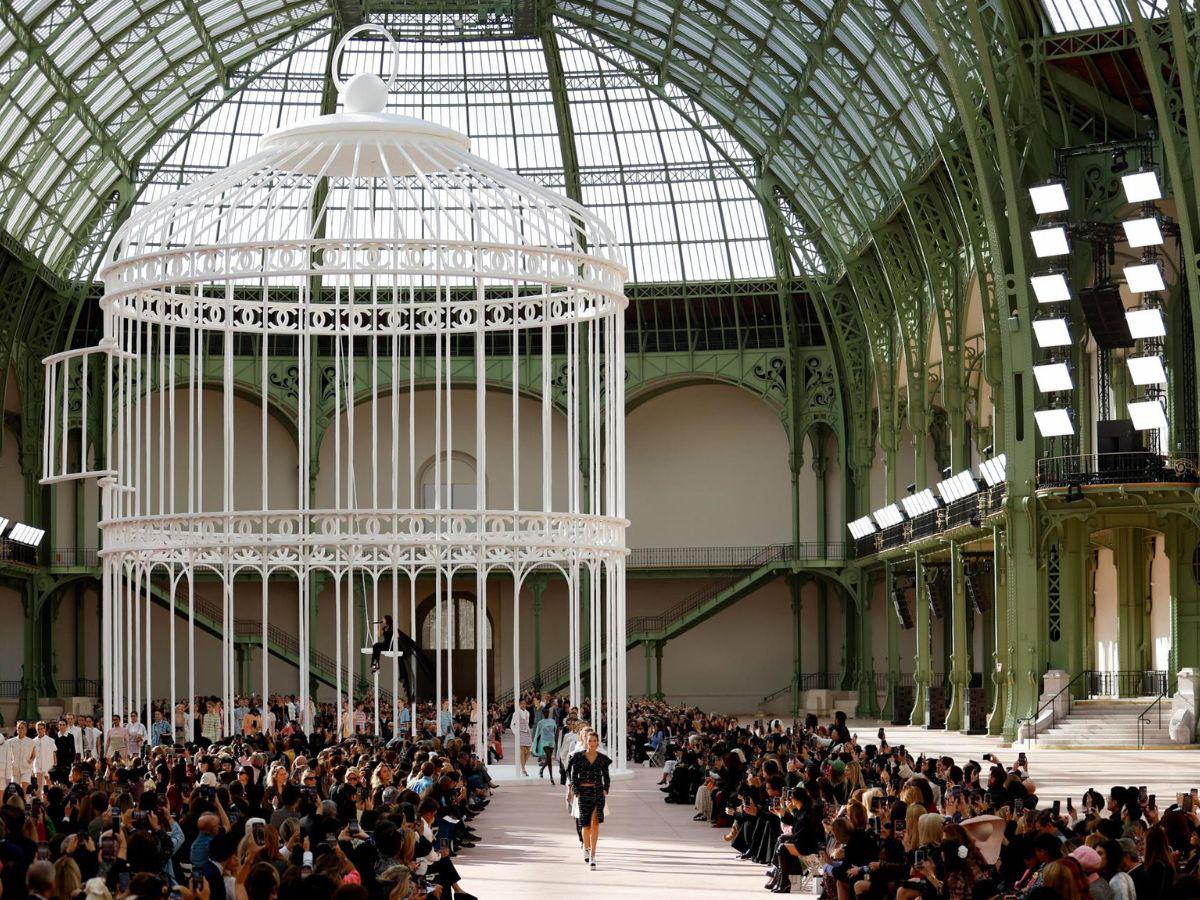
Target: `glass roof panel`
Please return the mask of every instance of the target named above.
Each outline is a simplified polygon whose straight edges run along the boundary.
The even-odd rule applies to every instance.
[[[1130,19],[1125,0],[1041,0],[1050,29],[1056,33],[1102,28],[1129,23]],[[1138,7],[1143,17],[1149,19],[1164,17],[1168,14],[1167,0],[1138,0]],[[1184,2],[1185,9],[1194,5],[1189,2]]]
[[[645,281],[698,280],[761,277],[774,274],[763,209],[740,173],[714,149],[713,142],[663,100],[588,50],[564,48],[561,55],[574,128],[584,202],[609,221],[622,241],[633,279]],[[566,191],[557,118],[542,41],[510,39],[455,42],[402,41],[400,75],[389,101],[389,110],[431,120],[468,133],[476,153],[556,191]],[[147,203],[255,151],[261,133],[319,113],[328,41],[323,41],[285,61],[220,105],[188,135],[189,115],[164,135],[147,158],[156,162],[170,146],[179,143],[160,167],[153,163],[141,171],[139,204]],[[386,70],[385,45],[377,40],[355,41],[343,58],[343,74]],[[753,171],[753,160],[726,135],[723,143],[738,150],[744,168]]]

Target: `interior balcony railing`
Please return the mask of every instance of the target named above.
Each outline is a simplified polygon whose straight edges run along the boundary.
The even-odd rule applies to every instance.
[[[984,519],[1002,509],[1005,495],[1005,484],[999,484],[899,524],[855,540],[850,546],[857,559],[963,527],[981,528]]]
[[[846,558],[846,545],[840,542],[802,542],[796,545],[786,544],[747,546],[681,547],[669,548],[631,548],[627,561],[627,569],[668,569],[753,568],[765,549],[777,550],[778,558],[801,562],[837,561]]]
[[[1046,488],[1114,484],[1200,484],[1196,452],[1166,455],[1145,451],[1132,452],[1079,454],[1049,457],[1038,461],[1037,484],[1039,488]]]

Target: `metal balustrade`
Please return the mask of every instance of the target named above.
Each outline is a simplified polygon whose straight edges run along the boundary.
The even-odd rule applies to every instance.
[[[1136,452],[1075,454],[1045,458],[1038,461],[1037,472],[1037,487],[1042,488],[1087,485],[1151,483],[1176,484],[1200,484],[1196,453],[1159,454],[1147,451]]]

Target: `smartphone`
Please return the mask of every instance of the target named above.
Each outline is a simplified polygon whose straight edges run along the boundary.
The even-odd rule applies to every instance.
[[[256,823],[253,827],[253,839],[257,845],[262,846],[265,844],[265,825],[262,823]]]
[[[1182,795],[1181,809],[1186,813],[1191,813],[1194,808],[1194,798],[1189,794]]]
[[[992,804],[992,800],[990,792],[985,792],[983,796],[985,804],[990,808]]]
[[[127,894],[130,888],[131,874],[129,871],[122,871],[118,877],[118,890],[120,894]]]
[[[1149,794],[1149,808],[1153,809],[1157,809],[1156,802],[1156,794]]]
[[[132,819],[134,828],[148,828],[148,814],[144,811],[138,810],[133,813]]]
[[[1023,751],[1018,753],[1018,763],[1022,769],[1028,769],[1028,765],[1026,753]]]
[[[923,865],[927,857],[927,851],[923,849],[916,849],[914,852],[914,867],[919,867]]]
[[[1023,811],[1024,805],[1023,800],[1017,798],[1014,802],[1014,811],[1019,814]]]
[[[361,834],[362,830],[360,823],[357,819],[351,818],[347,825],[348,832],[352,835]]]
[[[881,822],[880,818],[877,816],[871,818],[871,821],[873,830],[876,836],[880,835]]]
[[[111,862],[115,859],[116,851],[116,838],[110,834],[102,837],[100,841],[100,857],[103,862]]]
[[[1139,804],[1144,805],[1148,802],[1148,798],[1147,789],[1145,785],[1141,785],[1139,788]]]
[[[1074,808],[1073,806],[1072,799],[1068,796],[1066,806],[1068,812],[1074,812]]]
[[[1200,789],[1194,787],[1190,791],[1190,795],[1193,801],[1194,806],[1198,797],[1198,792],[1200,792]]]
[[[189,884],[191,892],[196,895],[200,894],[205,889],[205,878],[202,874],[194,872],[191,875]]]
[[[43,841],[38,843],[36,854],[36,858],[39,860],[50,860],[50,847],[48,842]]]
[[[1052,814],[1056,817],[1060,816],[1061,810],[1061,805],[1060,800],[1057,799],[1052,802]]]

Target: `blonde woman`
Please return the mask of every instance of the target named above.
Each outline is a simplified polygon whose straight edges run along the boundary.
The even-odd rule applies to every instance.
[[[927,812],[924,806],[918,803],[907,806],[905,821],[905,832],[903,841],[905,850],[910,852],[916,850],[920,844],[919,821]]]

